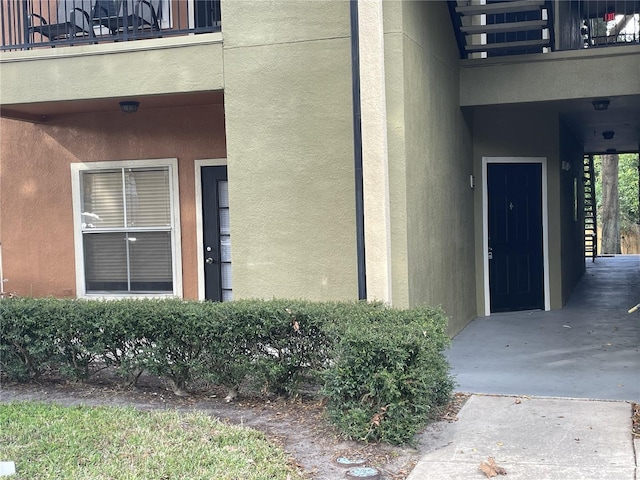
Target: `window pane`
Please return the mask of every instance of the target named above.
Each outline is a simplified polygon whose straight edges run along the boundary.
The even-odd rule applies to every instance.
[[[229,208],[228,195],[228,181],[222,180],[218,182],[219,200],[219,208]]]
[[[231,263],[221,263],[221,283],[222,289],[232,289]]]
[[[163,169],[141,170],[129,169],[124,173],[125,185],[125,193],[127,205],[127,227],[167,226],[171,224],[171,209],[168,167]]]
[[[83,188],[81,211],[83,228],[105,228],[124,227],[122,184],[122,175],[121,170],[115,171],[86,172],[82,174],[82,190]]]
[[[220,225],[220,233],[223,234],[227,234],[227,236],[230,232],[229,215],[229,208],[219,209]]]
[[[101,233],[84,235],[86,292],[126,292],[131,291],[144,292],[148,291],[157,292],[173,292],[173,286],[171,243],[171,232],[138,232],[136,233]],[[127,246],[129,255],[130,285],[127,276]]]
[[[229,235],[220,235],[221,259],[222,262],[231,262],[231,241]]]
[[[131,290],[140,292],[153,291],[171,292],[173,288],[173,283],[171,241],[171,232],[137,232],[129,234],[129,256],[131,276]]]
[[[89,233],[83,235],[86,288],[87,292],[106,291],[127,291],[128,287],[127,276],[126,245],[126,233],[105,233],[93,234]]]

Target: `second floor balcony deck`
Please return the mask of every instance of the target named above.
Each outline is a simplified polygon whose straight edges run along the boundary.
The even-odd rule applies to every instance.
[[[5,51],[27,50],[72,45],[92,44],[213,32],[220,31],[221,25],[220,0],[0,0],[2,18],[0,34],[0,50]]]

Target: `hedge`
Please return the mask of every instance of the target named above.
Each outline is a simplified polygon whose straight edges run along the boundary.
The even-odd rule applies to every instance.
[[[52,370],[63,378],[76,381],[84,380],[100,368],[111,367],[125,384],[133,384],[144,371],[170,382],[176,394],[183,394],[193,385],[204,383],[225,386],[233,395],[239,388],[248,395],[264,392],[287,396],[298,396],[302,383],[316,389],[325,398],[329,418],[348,437],[366,441],[384,441],[397,444],[409,442],[440,406],[449,401],[454,385],[444,353],[450,341],[445,331],[447,319],[441,310],[432,308],[394,309],[378,303],[314,302],[299,300],[244,300],[222,303],[187,301],[178,299],[94,301],[61,299],[8,298],[0,300],[0,376],[17,381],[30,381]]]

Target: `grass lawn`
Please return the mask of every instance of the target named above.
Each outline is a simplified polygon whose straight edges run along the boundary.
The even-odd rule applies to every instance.
[[[211,479],[274,480],[298,480],[303,478],[289,462],[287,456],[261,433],[250,429],[226,425],[202,413],[181,413],[169,410],[144,412],[131,408],[97,407],[64,407],[48,403],[28,402],[0,403],[0,461],[15,461],[17,474],[8,478],[19,480],[69,479],[80,480],[187,480]]]

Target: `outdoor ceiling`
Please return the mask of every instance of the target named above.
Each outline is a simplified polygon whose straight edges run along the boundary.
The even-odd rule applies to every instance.
[[[535,102],[514,103],[498,105],[484,105],[467,107],[471,109],[490,109],[494,115],[500,115],[500,111],[511,112],[523,116],[538,114],[547,114],[556,115],[568,126],[582,146],[584,153],[601,154],[614,150],[618,153],[629,153],[638,152],[640,148],[640,86],[638,95],[597,97],[566,100]],[[603,111],[596,111],[593,106],[593,100],[609,100],[608,108]],[[603,136],[603,132],[614,132],[613,138],[607,140]]]
[[[503,108],[529,108],[537,110],[551,111],[558,114],[572,130],[584,148],[585,153],[605,153],[612,148],[621,153],[628,152],[637,152],[640,148],[640,90],[638,95],[603,97],[611,101],[606,111],[596,111],[591,103],[600,97],[510,105]],[[115,112],[119,111],[119,100],[136,100],[141,102],[139,110],[143,110],[217,104],[223,104],[225,98],[222,91],[142,97],[98,99],[16,105],[1,109],[2,116],[30,121],[45,122],[61,115],[88,113]],[[613,139],[607,140],[601,134],[605,131],[614,131]]]
[[[619,153],[636,152],[640,149],[640,91],[638,95],[613,97],[601,97],[611,100],[606,111],[595,111],[591,101],[600,99],[600,97],[567,101],[549,102],[548,108],[555,109],[571,129],[583,145],[585,153],[604,153],[613,148]],[[605,130],[614,132],[613,138],[608,140],[603,137]]]
[[[32,122],[45,123],[54,119],[59,116],[88,113],[120,112],[119,101],[134,100],[140,102],[139,111],[157,109],[187,107],[193,106],[223,104],[224,96],[222,91],[212,91],[210,92],[200,92],[181,94],[174,94],[151,96],[135,96],[123,98],[108,98],[54,102],[47,102],[27,104],[15,104],[0,108],[0,116]]]

